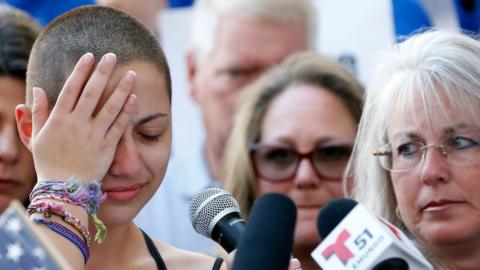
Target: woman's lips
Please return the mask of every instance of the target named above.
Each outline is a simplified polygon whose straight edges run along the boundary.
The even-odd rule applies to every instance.
[[[422,208],[422,211],[429,212],[431,212],[443,210],[455,205],[459,204],[464,203],[463,201],[447,200],[439,200],[437,201],[432,201],[430,202]]]
[[[117,201],[127,201],[132,200],[138,196],[141,190],[141,188],[146,184],[144,183],[138,183],[140,184],[136,184],[128,186],[116,187],[106,189],[102,190],[107,194],[107,198],[108,200]]]
[[[297,208],[310,209],[318,209],[322,207],[324,205],[322,204],[296,204]]]
[[[19,181],[14,181],[16,180],[10,179],[0,178],[0,192],[5,191],[7,191],[17,187],[21,185]]]

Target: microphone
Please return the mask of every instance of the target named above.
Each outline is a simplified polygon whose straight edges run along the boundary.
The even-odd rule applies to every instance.
[[[189,204],[189,215],[192,225],[196,232],[215,241],[219,244],[229,253],[236,248],[245,227],[245,221],[241,218],[239,206],[232,194],[225,191],[219,188],[207,188],[197,193]]]
[[[232,270],[263,270],[268,269],[283,270],[287,270],[290,262],[296,218],[296,207],[292,201],[287,197],[280,194],[270,193],[259,197],[254,203],[245,231],[237,249],[234,260]]]
[[[351,270],[430,270],[434,268],[430,264],[421,253],[402,231],[383,219],[372,214],[362,205],[350,199],[334,199],[323,208],[318,216],[317,227],[322,240],[320,244],[311,254],[317,263],[324,269]]]

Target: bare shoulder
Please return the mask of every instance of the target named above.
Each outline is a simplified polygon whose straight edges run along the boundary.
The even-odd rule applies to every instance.
[[[168,269],[186,269],[211,270],[214,264],[216,258],[203,254],[189,251],[177,248],[157,240],[154,240],[155,244],[161,255]],[[226,270],[226,263],[222,263],[221,270]]]

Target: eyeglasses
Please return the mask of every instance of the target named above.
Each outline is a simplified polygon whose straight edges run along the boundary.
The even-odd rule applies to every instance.
[[[429,148],[436,148],[449,164],[458,166],[475,165],[480,163],[480,148],[478,140],[465,137],[456,137],[454,136],[447,139],[444,144],[438,145],[433,144],[427,145],[420,142],[411,142],[395,145],[389,143],[382,146],[379,150],[374,152],[373,155],[379,157],[380,163],[384,169],[394,172],[398,172],[412,170],[425,159],[426,153]]]
[[[341,180],[345,168],[348,162],[352,149],[352,142],[330,142],[319,145],[311,151],[307,153],[300,153],[295,149],[287,145],[276,144],[256,144],[251,147],[250,152],[251,158],[256,175],[268,181],[277,182],[291,180],[293,179],[298,169],[301,160],[307,158],[312,165],[316,174],[320,179],[337,181]]]

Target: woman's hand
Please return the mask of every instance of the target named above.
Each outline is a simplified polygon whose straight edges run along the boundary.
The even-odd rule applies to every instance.
[[[291,259],[290,261],[288,270],[301,270],[301,264],[299,260],[295,258]]]
[[[106,174],[113,160],[117,144],[122,136],[129,120],[136,109],[135,96],[131,94],[135,81],[136,74],[131,70],[125,73],[108,99],[101,108],[96,108],[99,100],[107,86],[116,64],[116,57],[112,52],[104,55],[93,72],[94,64],[94,56],[90,52],[81,57],[62,89],[55,105],[50,113],[46,94],[41,88],[33,88],[34,101],[32,108],[32,121],[33,128],[31,141],[35,167],[39,181],[47,179],[66,179],[74,175],[85,181],[96,180],[101,181]],[[94,111],[98,112],[94,116]]]

